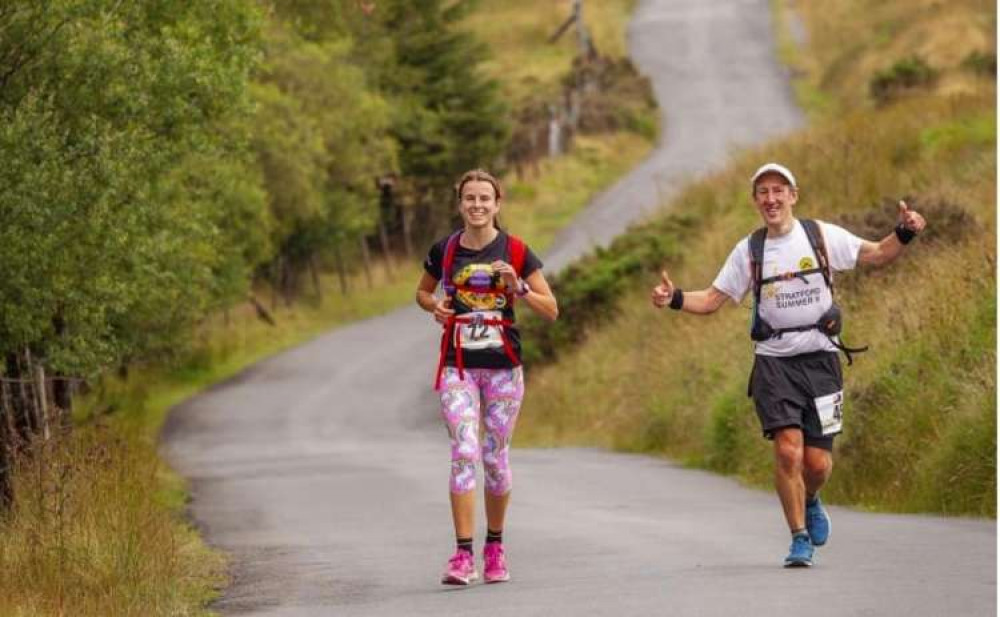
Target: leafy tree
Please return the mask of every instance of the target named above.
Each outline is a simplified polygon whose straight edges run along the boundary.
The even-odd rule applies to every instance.
[[[417,224],[416,233],[421,236],[438,233],[449,224],[454,212],[451,188],[455,179],[466,170],[476,167],[496,168],[509,138],[508,110],[501,96],[498,84],[482,71],[481,63],[488,58],[488,49],[470,33],[460,29],[458,21],[477,4],[468,0],[453,2],[438,0],[380,0],[371,17],[362,24],[367,30],[367,35],[359,39],[360,56],[368,59],[368,69],[393,106],[391,133],[399,145],[399,165]]]
[[[344,245],[355,246],[353,241],[372,232],[376,222],[378,201],[373,178],[394,168],[394,145],[387,136],[389,109],[384,99],[369,90],[364,72],[351,61],[352,40],[346,36],[330,32],[325,39],[309,40],[293,29],[295,21],[274,19],[266,31],[266,58],[252,91],[258,104],[257,125],[254,140],[275,224],[273,237],[283,268],[282,278],[286,292],[294,291],[296,274],[315,257],[337,252]]]
[[[31,350],[35,358],[64,374],[85,375],[144,354],[170,350],[206,308],[236,294],[235,274],[263,252],[258,240],[227,233],[226,225],[237,215],[266,224],[262,195],[252,188],[257,181],[252,167],[231,154],[244,148],[239,119],[250,112],[245,84],[257,56],[259,16],[255,8],[237,0],[197,3],[169,0],[133,3],[104,0],[55,0],[41,4],[19,0],[0,6],[0,159],[0,260],[6,275],[0,279],[0,345],[5,356]]]

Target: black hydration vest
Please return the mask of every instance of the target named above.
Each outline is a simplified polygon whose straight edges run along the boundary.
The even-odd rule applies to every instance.
[[[787,332],[806,331],[816,329],[826,335],[837,348],[844,352],[849,366],[853,362],[851,354],[867,351],[868,347],[850,348],[840,342],[839,337],[843,325],[841,311],[835,300],[815,324],[776,329],[766,322],[759,314],[760,295],[763,286],[774,282],[799,278],[805,283],[807,275],[820,273],[830,291],[832,300],[834,290],[831,270],[822,232],[817,222],[807,218],[800,221],[806,233],[809,243],[818,262],[818,267],[794,272],[790,272],[766,278],[762,276],[764,246],[767,233],[766,227],[755,230],[750,238],[749,243],[751,278],[753,289],[753,315],[751,325],[751,338],[755,341],[763,341],[780,337]]]

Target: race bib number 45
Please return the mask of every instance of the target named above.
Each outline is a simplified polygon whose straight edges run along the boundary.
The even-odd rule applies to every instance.
[[[829,435],[839,433],[842,429],[843,407],[843,390],[829,395],[815,398],[814,401],[822,428],[823,435]]]
[[[463,321],[458,323],[455,332],[456,339],[452,344],[460,343],[462,348],[466,350],[479,350],[503,347],[500,326],[486,324],[485,320],[500,320],[502,316],[500,311],[477,311],[462,315]],[[465,319],[470,319],[469,323],[463,323]]]

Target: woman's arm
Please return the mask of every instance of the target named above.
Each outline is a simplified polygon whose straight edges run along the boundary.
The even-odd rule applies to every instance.
[[[541,270],[540,269],[533,272],[523,281],[528,285],[529,290],[525,295],[520,297],[532,310],[548,321],[555,321],[558,317],[558,308],[557,301]]]
[[[416,295],[416,302],[422,309],[433,314],[436,321],[442,324],[446,323],[449,317],[453,315],[454,311],[450,306],[451,302],[450,298],[438,298],[434,295],[438,282],[435,278],[424,272],[418,284]]]

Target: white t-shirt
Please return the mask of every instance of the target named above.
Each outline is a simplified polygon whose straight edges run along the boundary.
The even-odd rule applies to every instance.
[[[775,329],[815,324],[832,303],[832,296],[820,272],[805,277],[773,282],[762,287],[759,312],[761,317]],[[819,267],[804,228],[796,218],[792,231],[778,238],[766,237],[763,254],[762,277],[767,277]],[[749,242],[748,235],[733,250],[712,285],[739,304],[751,289]],[[821,350],[836,351],[829,338],[816,329],[799,332],[788,332],[777,338],[755,343],[755,354],[786,357]],[[831,268],[836,272],[855,268],[863,239],[838,226],[817,220],[823,233]]]

